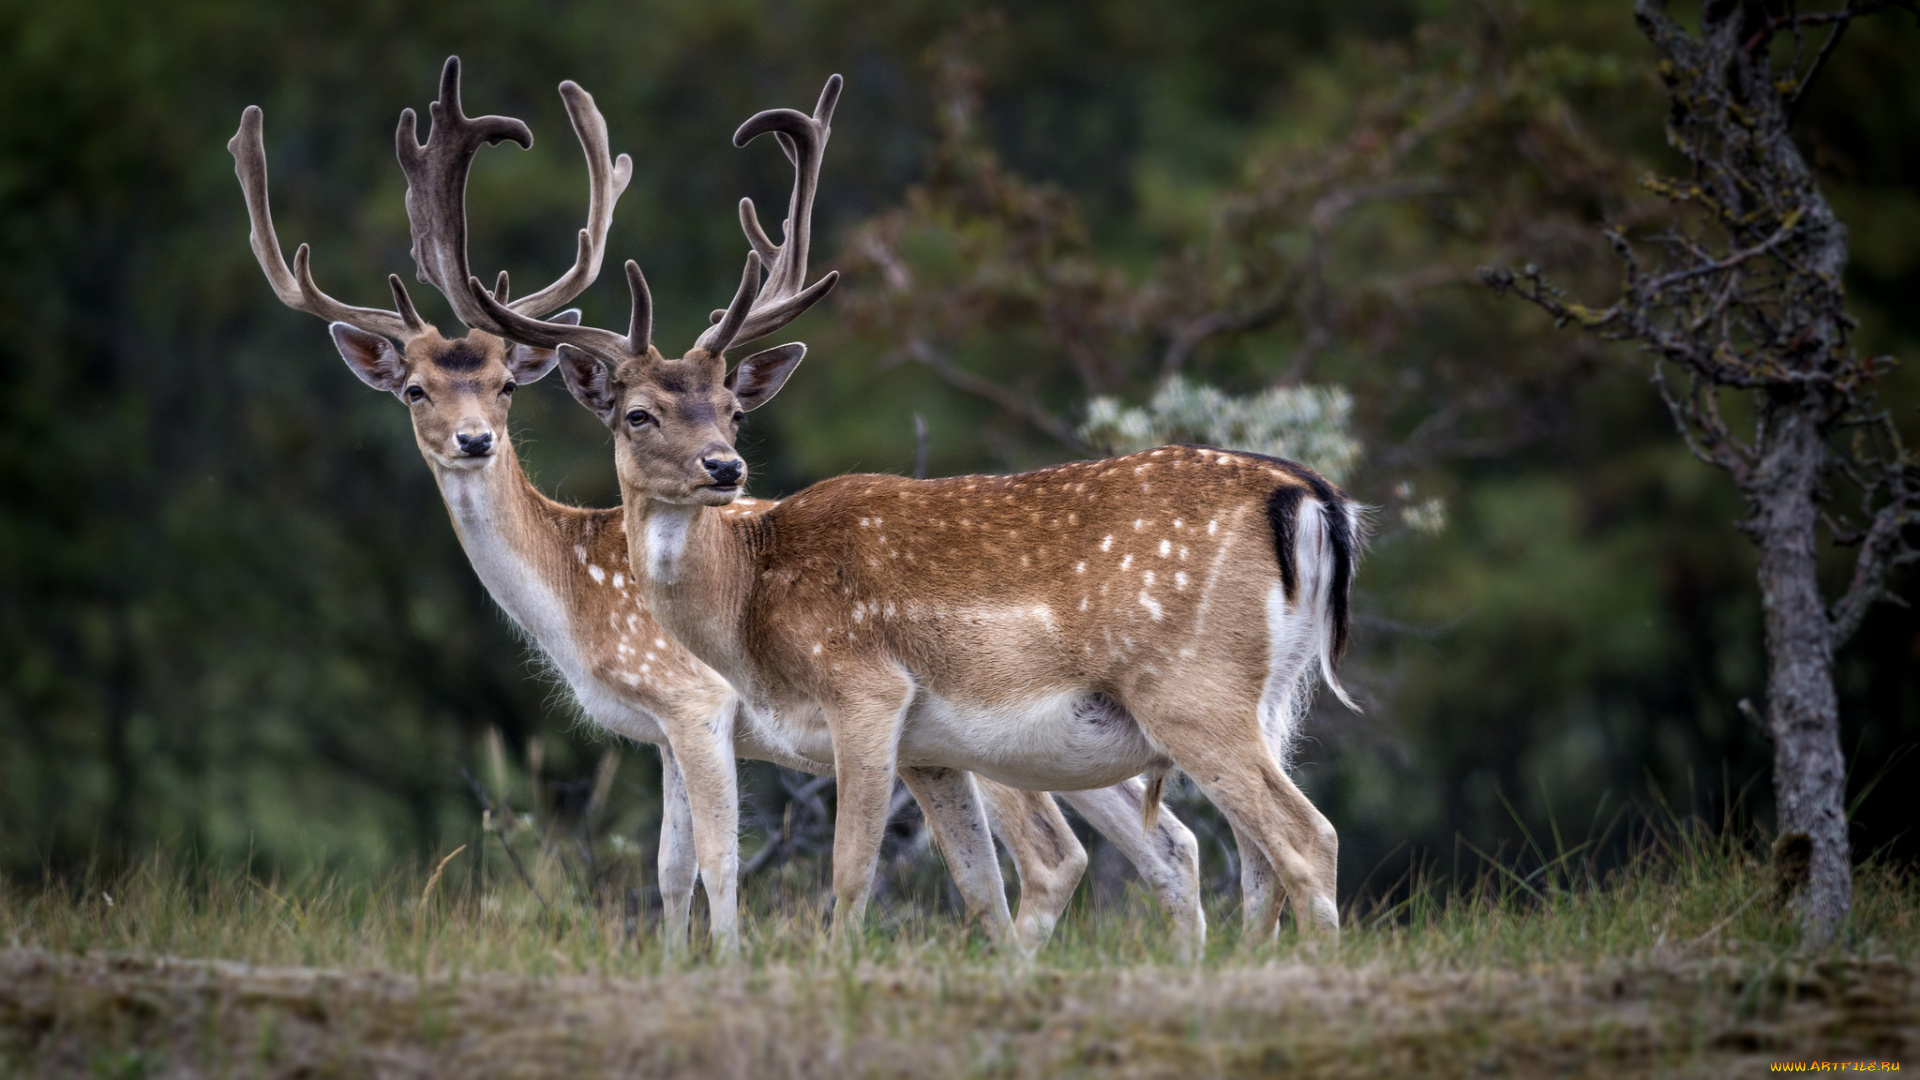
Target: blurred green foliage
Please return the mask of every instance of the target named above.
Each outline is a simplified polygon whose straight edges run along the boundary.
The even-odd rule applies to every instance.
[[[585,175],[553,86],[571,77],[593,92],[636,176],[617,213],[608,253],[646,266],[664,348],[689,342],[738,269],[736,197],[779,203],[787,165],[763,146],[736,153],[726,136],[757,108],[809,104],[827,72],[848,76],[820,198],[815,264],[850,272],[840,294],[795,327],[815,348],[777,405],[754,415],[746,447],[766,495],[850,469],[906,470],[914,459],[913,413],[927,417],[934,474],[1069,458],[1091,397],[1143,404],[1173,371],[1238,395],[1303,381],[1347,388],[1362,456],[1348,486],[1390,513],[1358,584],[1361,648],[1348,667],[1368,714],[1317,714],[1298,771],[1343,835],[1343,885],[1353,889],[1402,842],[1444,857],[1460,835],[1489,850],[1550,819],[1577,833],[1605,801],[1662,796],[1708,807],[1761,773],[1769,752],[1735,705],[1762,687],[1752,571],[1731,488],[1684,453],[1634,357],[1609,353],[1478,287],[1477,264],[1536,260],[1574,284],[1611,275],[1593,228],[1603,219],[1655,224],[1633,182],[1657,154],[1663,98],[1622,1],[1496,6],[1393,0],[1352,3],[1030,3],[988,19],[951,0],[581,4],[123,4],[0,5],[0,683],[0,872],[60,871],[159,845],[225,861],[374,873],[475,838],[478,812],[459,775],[493,726],[518,748],[544,733],[547,777],[588,777],[602,750],[499,615],[468,570],[399,408],[343,371],[316,321],[278,306],[252,260],[226,142],[247,103],[264,107],[276,221],[287,246],[310,240],[321,285],[349,302],[384,303],[383,275],[411,271],[391,119],[430,100],[445,55],[464,57],[468,109],[526,118],[537,146],[484,151],[472,173],[473,265],[530,283],[566,266],[584,209]],[[1920,90],[1903,72],[1920,34],[1891,17],[1847,41],[1803,118],[1829,193],[1854,230],[1853,294],[1867,349],[1919,357]],[[1844,653],[1841,678],[1861,850],[1904,843],[1920,772],[1899,750],[1920,738],[1920,619],[1885,607]],[[550,495],[597,506],[616,500],[605,432],[552,381],[520,396],[516,441]],[[628,755],[615,788],[619,820],[642,832],[657,820],[650,755]],[[626,301],[614,274],[585,297],[588,321],[619,326]],[[1212,312],[1262,317],[1173,353],[1182,331]],[[1395,512],[1443,497],[1449,524],[1437,537],[1401,526]],[[1920,387],[1910,369],[1885,388],[1910,415]],[[454,330],[437,296],[416,288],[424,313]],[[964,392],[960,371],[1012,397]]]

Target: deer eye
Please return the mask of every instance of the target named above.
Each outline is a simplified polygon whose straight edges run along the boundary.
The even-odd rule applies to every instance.
[[[637,428],[651,422],[655,422],[655,418],[644,409],[634,408],[627,413],[627,420],[630,425]]]
[[[412,385],[407,388],[406,393],[406,397],[409,403],[418,402],[425,399],[426,394],[423,388],[417,385]]]
[[[744,420],[744,412],[740,411],[735,411],[732,417],[732,421],[735,426],[738,426]]]
[[[501,391],[502,395],[511,396],[515,391],[517,384],[511,381],[509,381],[503,385]]]

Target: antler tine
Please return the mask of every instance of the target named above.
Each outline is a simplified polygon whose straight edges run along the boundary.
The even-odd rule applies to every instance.
[[[587,228],[581,230],[575,265],[552,285],[509,305],[516,311],[536,318],[564,306],[593,282],[600,270],[615,203],[630,183],[633,160],[626,154],[611,158],[606,124],[591,95],[570,79],[559,86],[575,132],[586,155],[590,185]]]
[[[743,199],[740,205],[741,226],[756,256],[767,264],[767,280],[749,309],[736,316],[733,307],[716,314],[715,322],[696,343],[714,353],[722,353],[737,342],[749,341],[780,329],[821,299],[836,283],[838,274],[832,271],[812,286],[806,286],[812,212],[824,150],[831,133],[831,118],[844,84],[840,74],[828,78],[812,116],[790,109],[774,109],[757,113],[737,129],[732,142],[742,148],[759,135],[772,132],[796,171],[781,245],[774,245],[760,226],[751,199]]]
[[[243,112],[240,127],[228,144],[250,217],[250,245],[263,272],[280,300],[292,309],[309,313],[331,322],[343,322],[367,332],[405,340],[422,333],[426,329],[397,278],[389,278],[399,310],[391,311],[347,305],[325,294],[313,282],[309,263],[310,247],[302,243],[296,251],[293,270],[288,270],[272,219],[268,198],[267,167],[263,142],[263,112],[258,106],[248,106]]]
[[[532,147],[532,133],[522,121],[502,116],[466,117],[460,101],[460,63],[457,56],[449,57],[443,69],[439,99],[430,105],[431,126],[427,143],[418,142],[416,113],[410,108],[402,111],[396,133],[396,153],[408,180],[406,206],[413,236],[413,253],[420,281],[433,285],[447,298],[458,318],[468,326],[496,330],[481,307],[469,301],[467,285],[469,277],[464,198],[468,172],[480,145],[510,140],[525,149]]]
[[[616,364],[627,358],[645,355],[649,351],[652,322],[650,293],[637,262],[629,259],[625,264],[625,272],[634,303],[627,336],[595,327],[542,320],[520,313],[488,290],[478,278],[469,278],[467,292],[486,320],[481,325],[511,340],[538,347],[556,347],[563,344],[570,345]]]

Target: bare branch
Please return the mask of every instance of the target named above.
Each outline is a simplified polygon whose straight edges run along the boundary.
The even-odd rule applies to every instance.
[[[945,356],[922,339],[916,337],[907,344],[907,355],[916,362],[927,367],[951,387],[987,401],[1024,420],[1056,440],[1079,451],[1088,449],[1069,424],[1045,410],[1029,398],[1011,389],[956,366]]]

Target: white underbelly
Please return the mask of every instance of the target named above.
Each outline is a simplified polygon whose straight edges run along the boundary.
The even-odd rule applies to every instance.
[[[923,690],[916,698],[905,723],[900,744],[901,764],[960,768],[972,771],[1013,787],[1039,791],[1103,788],[1166,762],[1147,739],[1132,716],[1106,695],[1071,691],[1012,705],[981,706],[949,700]]]
[[[830,733],[818,708],[783,709],[762,713],[750,708],[741,707],[735,727],[735,750],[739,756],[757,760],[763,760],[816,775],[832,775],[834,767],[834,751]]]

